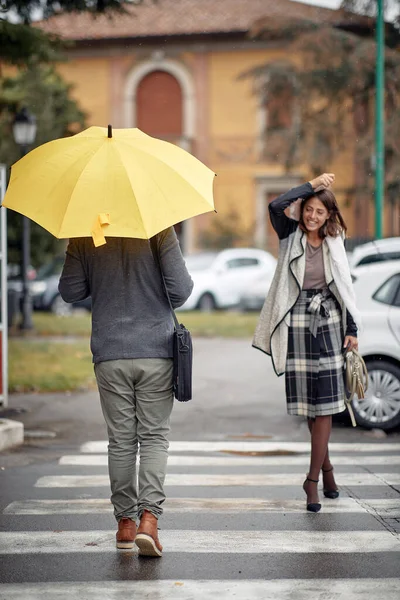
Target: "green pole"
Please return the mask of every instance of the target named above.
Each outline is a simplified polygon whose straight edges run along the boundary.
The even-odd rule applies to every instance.
[[[384,37],[384,0],[377,0],[376,47],[376,93],[375,116],[375,147],[376,161],[375,184],[375,236],[377,240],[382,238],[383,213],[385,178],[384,151],[384,126],[385,122],[384,109],[384,46],[385,42]]]

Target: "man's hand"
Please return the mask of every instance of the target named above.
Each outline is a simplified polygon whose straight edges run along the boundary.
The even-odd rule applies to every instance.
[[[332,173],[325,173],[309,181],[314,191],[317,192],[330,187],[333,183],[335,179],[335,175]]]
[[[358,341],[357,337],[351,336],[345,336],[343,347],[348,351],[353,350],[353,349],[358,350]]]

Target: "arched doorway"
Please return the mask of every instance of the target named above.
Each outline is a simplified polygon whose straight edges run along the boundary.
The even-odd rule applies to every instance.
[[[175,143],[179,142],[183,134],[183,102],[181,86],[175,77],[169,73],[161,70],[156,70],[145,75],[138,85],[136,96],[136,123],[138,128],[150,135],[170,141]]]

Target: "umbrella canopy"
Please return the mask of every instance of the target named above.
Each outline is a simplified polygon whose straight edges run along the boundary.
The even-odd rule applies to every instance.
[[[147,239],[168,227],[196,215],[214,210],[213,195],[213,182],[215,174],[196,158],[179,147],[147,135],[137,128],[113,130],[109,128],[93,127],[71,137],[54,140],[35,149],[13,165],[10,182],[2,205],[28,217],[59,238],[87,237],[92,236],[96,246],[105,244],[105,236],[139,238]]]

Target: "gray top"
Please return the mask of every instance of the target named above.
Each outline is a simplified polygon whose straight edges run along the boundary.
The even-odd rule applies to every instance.
[[[308,241],[306,244],[306,262],[303,285],[303,290],[312,289],[322,289],[327,287],[326,279],[324,269],[322,246],[322,244],[317,247],[312,246]]]
[[[75,302],[92,296],[92,324],[91,347],[94,363],[117,359],[142,358],[168,358],[173,356],[172,340],[174,327],[170,309],[163,288],[159,272],[154,261],[148,240],[108,237],[105,245],[96,248],[91,238],[76,238],[69,241],[65,262],[59,285],[60,294],[66,302]],[[159,253],[168,291],[174,308],[181,306],[192,293],[193,283],[185,264],[174,229],[170,228],[157,235]]]

